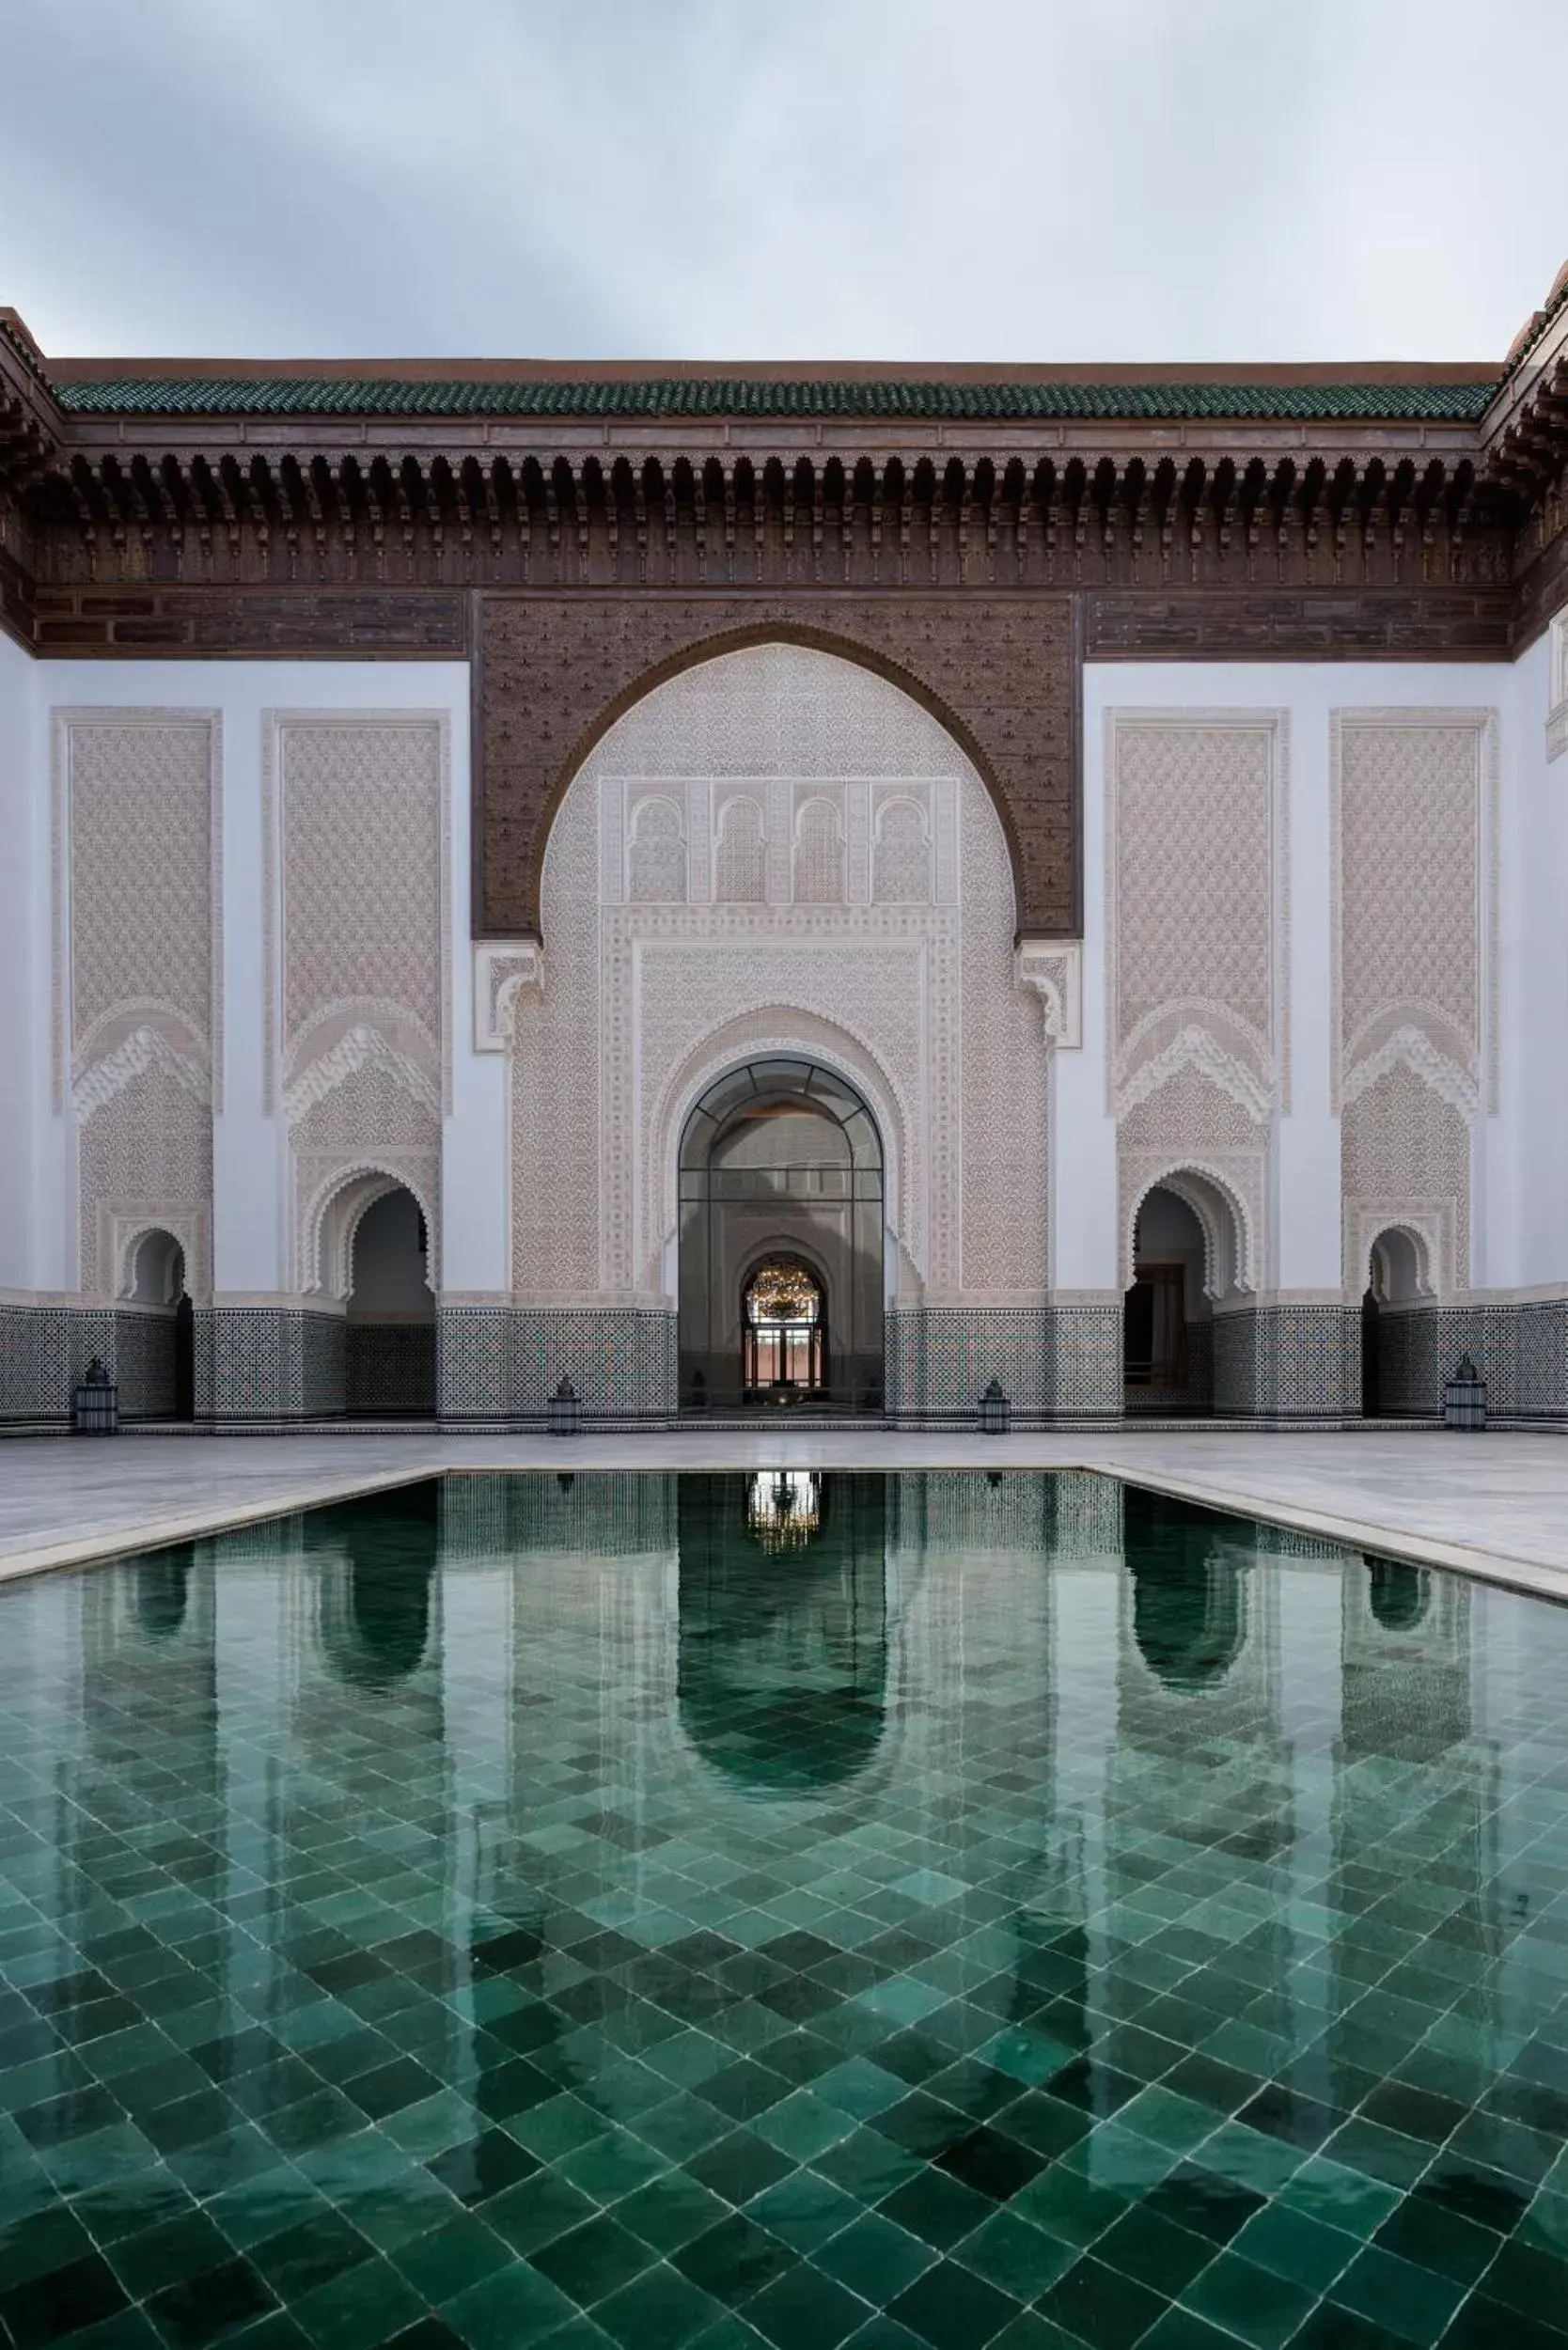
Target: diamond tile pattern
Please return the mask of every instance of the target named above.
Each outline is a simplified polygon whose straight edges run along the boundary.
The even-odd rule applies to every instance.
[[[0,2342],[100,2349],[510,2350],[517,2344],[964,2350],[1056,2344],[1535,2344],[1568,2340],[1568,1616],[1539,1602],[1273,1534],[1077,1476],[803,1477],[464,1478],[0,1593]]]

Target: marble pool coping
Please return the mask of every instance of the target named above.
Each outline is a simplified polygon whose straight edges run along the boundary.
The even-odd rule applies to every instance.
[[[225,1437],[12,1438],[0,1445],[0,1580],[109,1560],[447,1475],[547,1470],[651,1472],[803,1467],[872,1470],[1083,1470],[1355,1548],[1430,1565],[1551,1599],[1568,1600],[1568,1447],[1554,1434],[1145,1432],[1074,1436],[1070,1430],[1001,1436],[859,1430],[793,1433],[768,1429],[573,1437],[445,1435],[432,1433]]]

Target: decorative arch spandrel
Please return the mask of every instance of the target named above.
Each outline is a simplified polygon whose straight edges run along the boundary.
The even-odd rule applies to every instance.
[[[1044,595],[1023,602],[968,594],[961,598],[892,594],[839,598],[805,595],[760,600],[667,596],[554,599],[492,594],[483,599],[475,778],[476,934],[485,937],[541,935],[545,844],[568,788],[618,720],[663,682],[718,655],[763,643],[793,643],[829,652],[881,675],[921,705],[958,744],[988,789],[1003,829],[1016,893],[1016,928],[1023,936],[1074,937],[1081,928],[1080,808],[1077,743],[1082,668],[1072,597]]]

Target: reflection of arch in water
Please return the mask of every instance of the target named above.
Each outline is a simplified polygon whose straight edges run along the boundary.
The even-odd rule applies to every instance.
[[[782,1548],[762,1542],[748,1522],[748,1480],[739,1476],[683,1480],[680,1499],[678,1706],[681,1726],[691,1747],[708,1766],[760,1798],[795,1797],[841,1787],[867,1768],[882,1744],[887,1718],[887,1618],[884,1489],[881,1478],[843,1474],[821,1479],[818,1522],[808,1540]]]
[[[1428,1614],[1431,1602],[1430,1583],[1427,1570],[1407,1562],[1372,1559],[1368,1561],[1369,1601],[1372,1616],[1387,1632],[1407,1632],[1419,1628]]]
[[[142,1562],[135,1570],[134,1610],[138,1629],[149,1639],[159,1641],[172,1637],[182,1628],[186,1614],[194,1549],[188,1544],[158,1554]]]
[[[1137,1647],[1151,1672],[1167,1687],[1188,1695],[1215,1690],[1224,1683],[1246,1644],[1247,1625],[1247,1591],[1243,1569],[1233,1552],[1233,1529],[1203,1512],[1130,1488],[1124,1501],[1125,1559],[1132,1585],[1133,1631]]]
[[[680,1154],[679,1347],[682,1398],[690,1404],[737,1403],[772,1392],[776,1365],[761,1367],[745,1313],[747,1288],[764,1259],[792,1260],[806,1267],[833,1313],[827,1347],[803,1348],[794,1384],[776,1392],[854,1406],[880,1398],[883,1381],[885,1250],[884,1157],[878,1125],[858,1091],[833,1069],[798,1056],[742,1061],[711,1082],[684,1118]]]
[[[319,1596],[321,1643],[333,1673],[348,1685],[385,1692],[407,1681],[424,1661],[430,1643],[432,1595],[438,1559],[439,1484],[433,1480],[335,1512],[323,1522],[321,1543],[336,1562],[321,1574]]]

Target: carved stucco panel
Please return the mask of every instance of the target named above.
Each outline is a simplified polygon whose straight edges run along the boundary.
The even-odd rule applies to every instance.
[[[439,1277],[439,1138],[450,1088],[449,726],[444,712],[273,712],[263,719],[266,1072],[270,1099],[278,1097],[289,1138],[291,1252],[296,1287],[313,1292],[321,1278],[317,1235],[323,1198],[371,1167],[412,1183],[427,1213],[431,1283]]]
[[[1334,713],[1330,761],[1333,932],[1333,1089],[1341,1117],[1344,1282],[1353,1296],[1367,1286],[1367,1252],[1380,1229],[1403,1220],[1427,1246],[1435,1292],[1443,1296],[1470,1285],[1471,1136],[1497,1098],[1497,774],[1496,713],[1488,710],[1410,708]]]
[[[961,797],[962,916],[960,988],[962,996],[961,1084],[958,1089],[959,1129],[947,1144],[949,1161],[963,1169],[962,1234],[957,1285],[967,1294],[1039,1293],[1049,1282],[1047,1054],[1039,997],[1018,976],[1014,954],[1009,861],[1005,840],[988,796],[976,779]],[[932,1287],[940,1285],[933,1266]]]
[[[1334,713],[1331,734],[1334,1059],[1336,1106],[1350,1073],[1398,1026],[1417,1026],[1466,1075],[1478,1095],[1491,1098],[1495,1073],[1497,786],[1496,718],[1491,711],[1412,709]]]
[[[185,1281],[194,1301],[211,1294],[212,1115],[209,1100],[165,1062],[157,1059],[80,1123],[78,1135],[80,1284],[84,1293],[104,1296],[116,1293],[118,1284],[114,1240],[115,1225],[133,1221],[144,1230],[156,1227],[178,1235],[181,1226],[198,1237],[201,1254],[186,1258]]]
[[[184,1278],[194,1298],[211,1293],[212,1113],[222,1104],[221,718],[212,710],[60,710],[53,713],[55,1091],[58,1107],[69,1108],[75,1134],[78,1280],[86,1294],[118,1292],[117,1232],[131,1226],[179,1230],[189,1238]]]
[[[598,1285],[601,1166],[599,1113],[602,1041],[599,992],[599,904],[614,903],[619,893],[619,828],[612,829],[617,850],[611,872],[601,872],[599,812],[596,787],[583,777],[567,792],[551,833],[544,872],[547,947],[543,987],[520,993],[515,1003],[510,1072],[511,1285],[517,1296],[541,1301],[556,1295],[591,1297]]]
[[[487,596],[482,600],[481,802],[478,814],[483,871],[478,923],[488,935],[532,933],[541,916],[540,888],[558,782],[582,756],[607,711],[661,665],[689,661],[706,666],[727,632],[819,633],[826,654],[837,643],[862,652],[870,667],[851,660],[874,688],[887,684],[876,664],[912,682],[911,711],[926,691],[964,727],[995,784],[1018,854],[1016,928],[1028,936],[1070,934],[1076,927],[1075,652],[1072,597],[907,593],[818,594],[797,587],[786,595]],[[761,680],[729,698],[732,751],[706,771],[714,775],[917,773],[894,736],[875,765],[864,763],[852,719],[847,743],[835,710],[824,713],[803,682],[794,712]],[[627,760],[625,773],[689,773],[681,743],[683,719],[669,732],[664,765]],[[939,772],[950,770],[953,745],[945,728],[933,722],[930,757]],[[747,648],[772,656],[803,649],[798,644],[772,642]],[[616,728],[653,701],[651,693],[616,721]],[[792,745],[781,761],[777,740]]]
[[[1344,1107],[1341,1120],[1341,1174],[1346,1291],[1358,1296],[1368,1285],[1367,1253],[1377,1233],[1390,1224],[1407,1223],[1430,1238],[1433,1288],[1440,1297],[1468,1288],[1470,1279],[1470,1185],[1471,1127],[1461,1108],[1443,1097],[1415,1067],[1402,1061],[1388,1068]]]
[[[1164,1178],[1193,1174],[1213,1254],[1233,1253],[1238,1286],[1254,1290],[1269,1278],[1268,1152],[1275,1118],[1289,1103],[1289,751],[1287,713],[1269,710],[1118,710],[1106,715],[1107,1089],[1117,1121],[1123,1282],[1133,1279],[1133,1229],[1140,1199]]]
[[[1150,1032],[1179,1011],[1203,1022],[1217,1016],[1267,1087],[1282,1083],[1287,1026],[1287,751],[1285,713],[1266,711],[1111,711],[1106,716],[1107,970],[1113,1104],[1148,1052]]]

